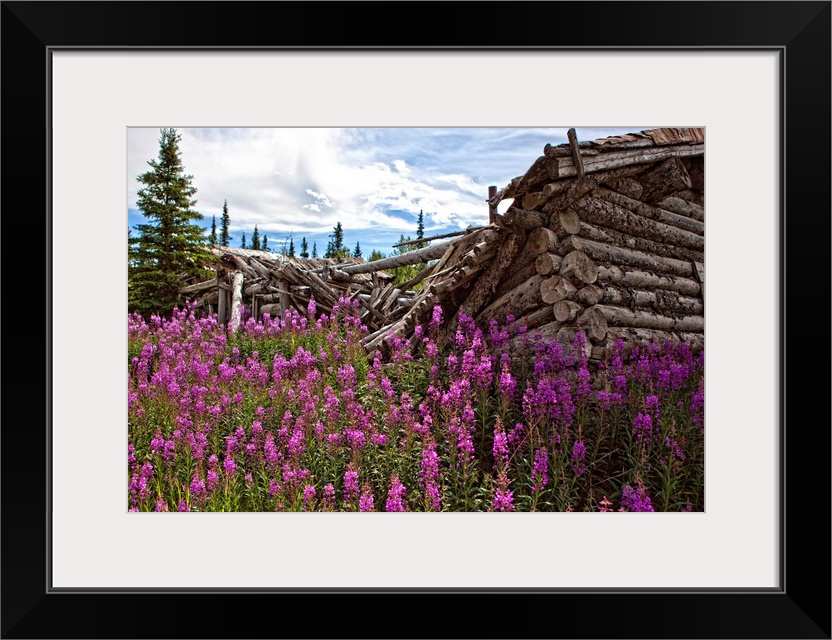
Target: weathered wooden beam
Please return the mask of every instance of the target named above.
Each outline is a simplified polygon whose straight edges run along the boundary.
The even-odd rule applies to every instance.
[[[235,333],[239,327],[241,322],[243,286],[244,278],[242,271],[236,271],[233,276],[232,287],[231,315],[230,320],[230,332]]]

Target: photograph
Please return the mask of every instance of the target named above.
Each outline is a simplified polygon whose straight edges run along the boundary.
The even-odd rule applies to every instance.
[[[829,374],[817,373],[817,336],[806,323],[830,274],[830,1],[470,3],[389,5],[282,2],[149,3],[1,1],[4,297],[0,638],[528,637],[533,638],[832,638],[828,499],[830,473]]]
[[[128,407],[126,507],[130,512],[273,511],[381,512],[704,511],[704,199],[704,127],[576,128],[378,128],[128,129]]]

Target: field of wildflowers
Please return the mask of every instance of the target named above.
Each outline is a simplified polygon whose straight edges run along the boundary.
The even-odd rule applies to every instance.
[[[193,308],[176,309],[169,319],[153,315],[148,323],[136,314],[128,316],[128,433],[127,508],[135,511],[704,511],[704,353],[693,354],[685,345],[652,345],[639,349],[614,344],[610,360],[592,371],[581,349],[582,334],[570,350],[523,333],[527,346],[522,357],[509,351],[510,341],[524,331],[509,317],[504,327],[494,323],[484,332],[469,318],[461,317],[450,345],[440,347],[436,341],[443,324],[442,307],[435,307],[429,327],[417,333],[418,346],[411,351],[407,342],[395,342],[388,357],[368,357],[359,342],[365,331],[351,302],[342,299],[329,316],[317,314],[313,300],[306,316],[290,310],[284,318],[249,319],[233,334]]]

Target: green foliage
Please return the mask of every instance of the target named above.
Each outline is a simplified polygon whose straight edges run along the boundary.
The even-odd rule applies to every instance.
[[[300,257],[303,258],[309,258],[309,249],[307,241],[305,237],[302,237]]]
[[[212,216],[212,220],[211,231],[209,237],[209,243],[212,247],[217,244],[217,235],[216,216]]]
[[[316,242],[313,241],[313,245],[311,257],[313,259],[318,257],[316,245]]]
[[[136,179],[144,185],[138,192],[137,206],[148,221],[134,226],[139,235],[128,237],[128,308],[145,316],[152,313],[166,314],[174,308],[178,297],[178,290],[189,277],[209,277],[208,266],[213,258],[206,248],[203,229],[196,223],[204,218],[194,207],[196,189],[192,183],[193,176],[185,174],[179,146],[181,135],[173,128],[165,128],[160,130],[158,159],[147,161],[151,169],[139,175]]]
[[[262,246],[262,250],[265,251],[269,251],[268,246],[268,236],[264,234],[263,239]]]
[[[371,253],[368,259],[368,262],[370,262],[382,259],[386,257],[385,254],[380,251],[376,249],[374,249]]]
[[[334,228],[329,241],[324,257],[327,258],[342,259],[350,256],[350,250],[344,246],[343,230],[340,220]]]
[[[295,256],[295,249],[294,245],[293,240],[294,239],[290,238],[288,252],[288,257],[290,258],[294,258]]]
[[[424,238],[424,221],[423,210],[420,209],[417,226],[417,234],[416,239],[420,240]]]
[[[250,249],[254,250],[261,250],[260,238],[258,228],[256,224],[252,236]]]
[[[221,225],[220,242],[221,246],[229,247],[229,243],[232,238],[229,233],[230,217],[228,211],[227,199],[225,200],[223,206],[223,211],[221,219]]]
[[[243,232],[241,242],[240,248],[246,249],[246,237],[245,232]]]
[[[406,282],[413,278],[427,267],[423,262],[419,264],[409,265],[390,269],[390,272],[394,277],[395,284],[401,284]],[[392,256],[399,255],[406,253],[422,246],[427,246],[428,243],[423,243],[406,245],[402,247],[394,247],[390,255]],[[402,233],[399,240],[398,244],[412,240],[410,236],[405,237]]]
[[[357,242],[355,248],[353,252],[353,256],[357,258],[361,258],[362,256],[360,245],[360,242]]]

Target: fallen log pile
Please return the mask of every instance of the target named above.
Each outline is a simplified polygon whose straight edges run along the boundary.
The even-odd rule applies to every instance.
[[[698,350],[704,346],[704,128],[665,128],[591,141],[577,141],[574,130],[569,131],[569,144],[547,146],[529,169],[487,200],[491,224],[435,238],[436,244],[377,261],[290,260],[275,254],[214,247],[218,260],[216,279],[182,288],[183,296],[197,296],[233,330],[240,324],[240,308],[245,304],[256,318],[267,312],[281,315],[290,307],[304,313],[311,297],[325,313],[342,297],[358,301],[367,331],[362,342],[369,353],[386,350],[395,338],[416,341],[416,326],[426,329],[438,304],[445,319],[442,338],[450,338],[463,314],[485,329],[493,319],[502,324],[513,317],[515,327],[526,326],[525,333],[512,341],[518,349],[527,348],[530,337],[571,343],[579,329],[589,338],[585,347],[592,360],[599,361],[617,338],[636,345],[651,339],[681,341]],[[428,264],[411,282],[395,284],[387,269],[418,263]],[[511,198],[512,202],[504,214],[496,214],[498,204]]]

